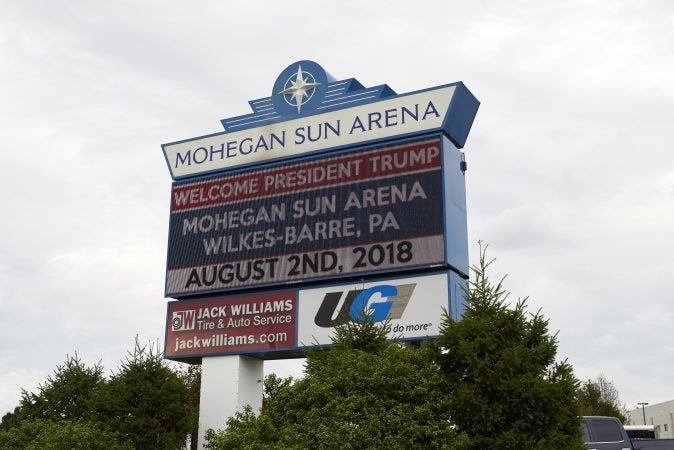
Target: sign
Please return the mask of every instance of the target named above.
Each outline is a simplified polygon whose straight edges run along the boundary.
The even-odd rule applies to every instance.
[[[165,354],[167,358],[182,360],[222,354],[255,354],[263,358],[296,355],[301,351],[312,347],[330,345],[336,326],[368,313],[377,324],[388,320],[391,326],[389,339],[414,340],[438,336],[443,309],[457,319],[463,311],[463,297],[461,288],[466,282],[452,272],[448,271],[430,275],[378,280],[362,283],[337,284],[318,288],[290,290],[239,296],[231,296],[206,300],[187,300],[168,303]]]
[[[330,156],[211,178],[195,182],[177,182],[173,185],[168,250],[166,295],[175,297],[238,288],[423,267],[443,263],[445,259],[445,212],[443,206],[443,151],[440,137]]]
[[[280,158],[294,157],[324,150],[343,148],[357,144],[441,130],[459,148],[463,147],[480,103],[461,82],[397,96],[390,87],[383,85],[366,89],[354,79],[336,81],[323,70],[321,66],[311,61],[300,61],[287,67],[278,77],[273,88],[272,96],[249,102],[254,113],[229,119],[221,120],[227,131],[210,135],[164,144],[162,148],[172,177],[177,179],[269,161]]]
[[[297,295],[296,291],[288,291],[235,297],[225,299],[170,302],[167,309],[167,323],[165,347],[165,357],[175,359],[216,354],[257,352],[292,348],[296,347],[296,323]]]
[[[330,345],[335,326],[366,314],[376,322],[391,321],[391,339],[415,340],[438,336],[443,307],[458,321],[465,310],[459,294],[468,272],[467,234],[463,154],[458,149],[463,148],[480,103],[461,81],[401,95],[386,85],[365,87],[353,78],[337,80],[312,60],[290,64],[278,75],[269,96],[250,101],[252,113],[220,120],[226,131],[161,145],[173,180],[165,295],[182,300],[168,303],[165,357],[192,362],[208,356],[255,354],[255,358],[207,358],[203,361],[202,400],[200,411],[200,443],[207,428],[221,428],[221,418],[232,414],[242,404],[262,405],[260,359],[298,356],[307,347]],[[431,273],[394,279],[374,279],[387,273]],[[265,288],[296,283],[299,289],[267,292]],[[214,297],[222,292],[249,289],[251,294]],[[349,277],[359,283],[325,285]]]
[[[389,319],[391,327],[389,339],[411,340],[438,337],[443,309],[451,313],[456,303],[463,300],[462,294],[459,298],[450,297],[450,283],[463,285],[463,280],[448,273],[442,273],[428,276],[401,278],[390,280],[348,284],[301,290],[299,296],[299,325],[297,341],[300,347],[322,346],[331,344],[335,326],[342,324],[354,318],[362,317],[362,311],[370,310],[372,320],[379,323]]]

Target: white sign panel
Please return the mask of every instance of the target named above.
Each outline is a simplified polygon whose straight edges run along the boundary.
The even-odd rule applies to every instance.
[[[454,84],[413,94],[397,96],[391,99],[296,119],[228,133],[223,133],[162,145],[173,178],[177,178],[298,155],[320,150],[346,146],[380,139],[439,129],[446,118],[455,89]]]
[[[382,322],[389,318],[391,327],[389,339],[419,339],[438,336],[443,310],[451,311],[448,274],[443,273],[435,275],[392,279],[365,283],[359,282],[312,289],[304,289],[299,292],[298,306],[298,327],[297,344],[300,348],[331,344],[335,327],[368,310],[374,322]]]

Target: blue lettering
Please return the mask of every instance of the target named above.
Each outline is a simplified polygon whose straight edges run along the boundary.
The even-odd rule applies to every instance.
[[[385,127],[388,127],[397,125],[397,110],[395,109],[388,109],[384,111],[385,123]]]
[[[211,144],[210,149],[210,161],[213,161],[213,157],[214,153],[218,153],[220,154],[220,158],[218,159],[223,159],[224,155],[224,148],[225,146],[223,142],[220,147],[220,150],[214,150],[213,146]]]
[[[230,141],[228,142],[227,143],[227,158],[230,158],[236,156],[237,142],[235,141]]]
[[[313,126],[309,125],[307,130],[308,138],[310,142],[315,142],[319,140],[322,136],[322,127],[320,123],[318,126],[318,131],[317,136],[312,137],[312,132],[311,134],[312,127]]]
[[[285,143],[285,129],[282,133],[281,138],[279,138],[276,134],[272,133],[271,134],[271,147],[273,150],[274,146],[274,142],[278,142],[280,146],[280,147],[284,147]]]
[[[269,148],[263,136],[259,136],[261,137],[258,139],[257,147],[256,145],[255,152],[256,152],[260,149],[269,150]]]
[[[397,287],[390,285],[379,285],[363,290],[354,300],[350,309],[350,314],[354,319],[361,320],[363,319],[363,315],[368,307],[367,303],[373,295],[379,293],[384,298],[391,297],[397,295]],[[373,310],[371,318],[374,322],[380,322],[385,320],[391,310],[393,303],[389,301],[384,302],[377,302],[370,305],[369,308]]]
[[[365,128],[362,123],[359,117],[357,115],[353,123],[350,131],[349,134],[353,134],[353,133],[357,128],[361,130],[360,131],[364,132],[365,130]]]
[[[253,149],[252,144],[252,139],[250,138],[244,138],[240,143],[239,148],[239,152],[244,155],[251,153]],[[249,147],[244,147],[244,143],[247,141],[251,143],[247,146]],[[248,150],[246,152],[245,148],[246,149]]]
[[[184,165],[186,162],[188,166],[191,165],[191,152],[192,151],[188,150],[185,155],[185,157],[184,157],[179,153],[176,154],[176,160],[174,168],[177,168],[179,163],[181,164],[179,165]]]
[[[402,109],[402,124],[406,124],[405,120],[406,114],[416,121],[419,121],[418,117],[419,113],[418,108],[418,104],[415,104],[414,108],[414,112],[411,111],[407,108],[403,106]]]
[[[205,162],[209,155],[209,154],[208,150],[204,147],[200,147],[195,150],[194,151],[193,155],[193,159],[196,164],[200,164],[204,162]],[[200,162],[198,159],[198,152],[201,152],[199,151],[203,152],[203,157]]]
[[[331,125],[327,122],[324,123],[325,129],[326,139],[328,136],[328,129],[332,131],[333,132],[335,136],[340,136],[340,129],[341,121],[337,119],[337,126],[336,128]]]
[[[435,115],[436,117],[440,117],[440,115],[435,107],[431,101],[429,101],[429,102],[424,113],[422,120],[425,120],[427,115],[431,114],[431,113]]]
[[[381,129],[382,127],[379,122],[380,122],[382,116],[381,113],[377,112],[373,112],[368,114],[368,130],[372,130],[372,125],[374,124],[379,128]]]
[[[294,142],[296,145],[300,145],[304,143],[306,139],[304,135],[303,136],[304,127],[300,127],[295,130],[295,136],[297,137]]]

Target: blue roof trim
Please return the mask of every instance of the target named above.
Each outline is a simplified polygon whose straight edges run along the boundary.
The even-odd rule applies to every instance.
[[[316,112],[320,113],[343,109],[364,104],[372,103],[378,100],[398,95],[386,84],[365,89],[355,78],[329,84],[325,97],[316,108]],[[480,104],[476,98],[462,82],[456,82],[456,90],[442,128],[445,130],[457,147],[463,148]],[[255,113],[220,120],[227,133],[253,128],[268,124],[286,121],[290,119],[279,114],[274,108],[271,96],[248,102]],[[402,96],[425,91],[421,90],[401,95]],[[314,114],[303,114],[300,116],[308,116]]]
[[[449,106],[449,108],[443,122],[442,129],[454,144],[459,148],[463,148],[464,146],[478,110],[480,103],[477,99],[467,88],[462,82],[455,83],[455,92]]]
[[[312,61],[299,61],[288,66],[277,79],[271,96],[248,101],[253,113],[233,117],[220,120],[226,133],[239,131],[294,119],[375,102],[382,99],[399,95],[386,84],[367,88],[354,77],[336,81],[319,65]],[[461,81],[450,85],[456,85],[456,91],[453,97],[442,128],[450,137],[453,143],[460,148],[464,146],[480,103]],[[291,90],[302,73],[302,79],[315,80],[315,86],[307,89],[305,94],[299,98],[303,102],[298,109],[290,103],[298,100],[287,94],[283,95],[283,87],[291,85]]]
[[[396,95],[395,91],[386,84],[370,88],[366,88],[354,78],[344,80],[328,83],[324,95],[319,104],[306,113],[302,113],[291,116],[285,115],[275,109],[273,97],[267,97],[249,101],[253,113],[220,120],[226,132],[239,131],[309,115],[337,110],[369,103]]]

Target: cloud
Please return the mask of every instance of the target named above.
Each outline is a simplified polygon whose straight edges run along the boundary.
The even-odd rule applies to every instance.
[[[0,411],[16,406],[18,384],[33,385],[74,352],[113,369],[139,333],[141,341],[162,339],[166,303],[163,294],[170,180],[159,144],[220,131],[220,119],[248,112],[247,101],[268,95],[276,75],[292,61],[312,58],[338,78],[357,77],[365,86],[387,83],[400,93],[463,80],[483,103],[466,146],[469,229],[472,261],[476,261],[477,239],[486,240],[513,296],[530,297],[530,307],[549,317],[551,330],[559,330],[560,356],[569,358],[581,378],[593,378],[601,372],[614,381],[626,403],[669,401],[673,349],[667,338],[670,334],[674,205],[674,155],[670,150],[669,122],[674,114],[674,85],[670,82],[674,7],[668,2],[568,2],[551,4],[525,0],[494,3],[461,1],[445,4],[343,2],[321,8],[307,3],[299,20],[282,3],[259,0],[233,5],[209,1],[195,5],[176,2],[52,3],[28,0],[4,5],[0,21],[0,189],[4,203],[0,231],[0,387]],[[297,375],[302,361],[267,362],[266,366]]]

